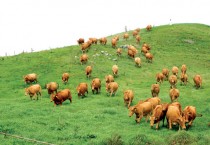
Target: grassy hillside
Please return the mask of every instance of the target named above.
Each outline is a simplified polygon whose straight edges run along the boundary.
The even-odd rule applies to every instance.
[[[88,53],[89,59],[88,63],[84,65],[80,65],[79,58],[81,54],[80,46],[71,46],[33,53],[27,53],[9,57],[0,57],[0,86],[1,90],[0,97],[0,132],[11,134],[56,144],[142,144],[178,144],[180,140],[184,144],[210,144],[210,129],[207,125],[210,120],[209,112],[210,92],[210,43],[209,39],[210,33],[210,27],[202,24],[175,24],[155,27],[149,33],[143,28],[140,33],[141,37],[141,41],[140,45],[136,45],[135,40],[131,35],[133,31],[129,31],[130,37],[128,41],[122,39],[122,33],[115,35],[120,35],[118,46],[129,44],[135,45],[139,51],[138,56],[140,56],[142,61],[142,68],[136,67],[133,60],[127,56],[127,50],[124,49],[121,57],[116,56],[116,49],[112,49],[110,39],[114,36],[109,36],[107,45],[103,46],[99,44],[92,46]],[[124,106],[123,97],[123,91],[127,89],[132,89],[135,94],[132,105],[134,105],[139,101],[151,97],[150,86],[156,82],[155,77],[156,73],[161,72],[163,68],[168,68],[170,71],[173,66],[181,67],[182,64],[186,64],[188,69],[187,71],[189,82],[186,86],[181,86],[179,80],[177,86],[180,91],[179,101],[183,108],[188,105],[192,105],[196,107],[198,113],[203,114],[203,117],[197,117],[194,122],[192,128],[186,131],[177,131],[177,127],[169,130],[165,127],[160,126],[160,130],[151,129],[149,123],[143,118],[139,125],[134,121],[135,117],[128,118],[128,109]],[[54,107],[53,102],[51,102],[46,89],[44,89],[45,84],[52,81],[58,82],[60,86],[59,90],[70,88],[73,98],[73,102],[65,101],[62,106]],[[42,87],[42,100],[30,100],[29,96],[24,96],[24,88],[30,86],[23,83],[23,75],[34,72],[38,74],[38,80]],[[113,64],[117,64],[119,68],[119,75],[115,80],[119,85],[119,89],[115,97],[108,97],[105,88],[105,76],[112,73],[111,69]],[[145,57],[139,52],[144,41],[149,44],[152,48],[151,52],[154,56],[153,63],[147,63]],[[88,96],[82,99],[78,99],[76,91],[76,86],[81,82],[87,82],[89,86],[89,92]],[[8,136],[0,135],[1,144],[36,144],[22,139],[19,139]],[[162,102],[170,102],[169,92],[170,86],[166,80],[160,87],[161,88],[159,96]],[[102,88],[100,94],[93,95],[90,88],[91,80],[96,77],[102,79]],[[200,74],[203,79],[203,85],[201,89],[195,89],[192,79],[195,74]],[[91,79],[87,79],[85,75],[85,67],[88,65],[93,65],[93,70]],[[70,80],[65,86],[61,80],[61,75],[65,72],[70,72]],[[106,52],[106,55],[100,51]]]

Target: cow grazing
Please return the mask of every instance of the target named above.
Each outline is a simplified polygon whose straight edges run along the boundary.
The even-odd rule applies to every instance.
[[[92,43],[92,41],[88,40],[88,41],[81,44],[81,49],[82,53],[86,52],[86,50],[87,52],[90,47]]]
[[[120,48],[118,48],[116,52],[118,56],[121,56],[122,52],[122,49]]]
[[[175,88],[177,83],[177,76],[175,75],[171,75],[169,78],[170,88]]]
[[[81,65],[85,63],[87,63],[88,59],[88,55],[86,54],[82,54],[80,58]]]
[[[77,41],[79,45],[83,44],[85,42],[84,39],[85,38],[79,38]]]
[[[182,107],[180,103],[178,102],[172,102],[167,106],[173,106],[177,107],[181,115],[182,114],[183,115],[182,111]]]
[[[179,70],[177,66],[173,66],[172,69],[172,74],[178,77],[178,72]]]
[[[140,123],[141,119],[144,117],[146,117],[146,123],[148,119],[151,114],[153,109],[152,104],[151,102],[144,102],[139,104],[138,104],[134,106],[129,107],[129,117],[131,117],[135,112],[136,117],[135,121],[137,122],[135,123]]]
[[[183,109],[183,114],[185,118],[185,123],[188,123],[188,127],[187,125],[188,128],[191,127],[194,120],[197,116],[199,117],[203,116],[201,114],[197,115],[199,114],[196,114],[196,107],[192,106],[186,106],[184,110]]]
[[[88,84],[86,83],[80,83],[77,87],[76,89],[78,94],[78,98],[82,97],[80,96],[85,96],[86,91],[88,95]]]
[[[141,58],[139,57],[135,57],[135,59],[134,60],[137,67],[141,67]]]
[[[135,57],[135,56],[138,52],[138,51],[134,46],[130,45],[128,47],[128,56],[129,56],[133,58]]]
[[[160,85],[158,84],[152,84],[151,87],[151,93],[153,97],[158,97],[158,95],[160,91]]]
[[[42,90],[40,85],[39,84],[36,84],[32,85],[27,88],[25,88],[25,96],[29,95],[32,101],[32,97],[36,96],[36,97],[38,101],[38,96],[39,94],[41,98],[41,90]]]
[[[92,93],[94,94],[96,90],[96,94],[100,93],[101,87],[101,80],[98,78],[96,78],[92,80],[91,85]]]
[[[139,44],[140,44],[141,37],[138,35],[134,38],[136,38],[136,43]]]
[[[153,98],[149,98],[143,101],[146,102],[150,102],[152,105],[153,110],[156,106],[160,104],[161,100],[159,97],[151,97]],[[141,104],[140,101],[139,104]]]
[[[178,124],[179,126],[179,130],[181,126],[182,129],[186,129],[185,123],[185,119],[180,112],[179,108],[175,106],[171,105],[169,105],[168,108],[166,115],[167,120],[169,129],[172,129],[172,125]]]
[[[112,47],[115,48],[116,48],[117,44],[117,39],[116,38],[112,38],[111,43],[112,43]]]
[[[153,28],[152,27],[151,25],[147,25],[146,28],[147,31],[149,31]]]
[[[106,85],[106,90],[108,94],[109,92],[110,96],[110,97],[114,94],[115,96],[118,89],[118,83],[116,82],[111,82],[107,84]]]
[[[29,74],[28,74],[23,77],[24,79],[24,81],[26,84],[35,82],[35,83],[39,82],[37,80],[37,74],[33,73]]]
[[[55,91],[57,94],[57,90],[59,87],[58,83],[54,82],[51,82],[45,85],[45,86],[48,91],[48,94],[53,94]]]
[[[69,73],[63,73],[62,76],[62,80],[65,85],[67,82],[68,82],[70,74],[69,76]]]
[[[107,41],[107,38],[105,37],[103,37],[99,39],[100,44],[105,45],[106,45]]]
[[[187,68],[185,64],[184,63],[181,67],[181,73],[186,74]]]
[[[144,53],[144,55],[147,53],[149,53],[149,50],[145,47],[143,46],[141,49],[141,53]]]
[[[142,46],[143,47],[145,47],[148,51],[152,49],[151,48],[150,45],[145,42],[144,42]]]
[[[87,78],[89,79],[91,75],[92,71],[92,67],[91,66],[87,66],[85,69],[85,73]]]
[[[126,33],[123,35],[123,40],[124,38],[127,42],[127,39],[129,39],[129,35],[130,34]]]
[[[58,92],[55,94],[51,94],[51,102],[54,101],[54,106],[58,105],[62,105],[63,102],[68,99],[70,100],[70,103],[72,103],[72,97],[71,93],[69,89],[66,89],[62,90]]]
[[[98,40],[97,38],[89,38],[89,39],[92,43],[93,44],[97,44]]]
[[[152,116],[150,118],[150,125],[152,128],[155,123],[156,125],[156,129],[160,128],[159,127],[159,124],[162,119],[163,121],[163,125],[164,127],[164,122],[168,106],[168,104],[160,104],[162,105],[158,105],[154,108]]]
[[[160,83],[162,83],[164,79],[164,75],[162,73],[161,71],[161,73],[157,73],[156,76],[156,83],[162,84]]]
[[[112,75],[108,75],[106,76],[105,77],[105,82],[107,83],[114,82],[114,77]]]
[[[178,100],[178,96],[179,98],[180,93],[178,89],[172,88],[171,90],[170,88],[169,94],[171,101],[172,102],[176,100],[177,102]]]
[[[182,73],[180,77],[181,83],[180,81],[181,85],[183,84],[186,85],[188,81],[188,77],[187,74],[183,73]]]
[[[113,65],[112,68],[113,75],[114,77],[118,76],[118,66],[117,65]]]
[[[197,74],[198,75],[195,75],[193,79],[195,86],[198,90],[199,87],[200,89],[202,85],[202,80],[201,76]]]
[[[163,76],[164,74],[164,80],[168,80],[169,74],[169,70],[167,68],[163,68],[162,71]]]
[[[134,98],[134,94],[132,90],[127,90],[125,91],[124,92],[124,102],[125,106],[127,106],[129,108]]]
[[[152,64],[153,56],[152,54],[148,52],[148,53],[145,54],[145,55],[147,62],[151,62]]]
[[[138,31],[134,30],[132,33],[133,37],[136,37],[138,35]]]

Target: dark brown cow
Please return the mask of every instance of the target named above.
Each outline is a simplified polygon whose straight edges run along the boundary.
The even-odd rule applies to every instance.
[[[71,93],[69,89],[65,89],[63,90],[62,90],[55,94],[51,94],[51,102],[54,101],[54,106],[58,105],[62,105],[63,102],[68,99],[70,100],[70,103],[72,103],[72,97]]]
[[[83,44],[85,42],[84,39],[85,38],[79,38],[77,41],[79,45]]]

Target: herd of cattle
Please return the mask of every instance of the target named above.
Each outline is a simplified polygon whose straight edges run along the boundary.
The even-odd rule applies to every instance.
[[[186,106],[182,111],[182,106],[178,101],[179,91],[176,87],[178,80],[178,74],[179,68],[175,66],[171,69],[172,74],[170,76],[168,68],[163,68],[161,72],[156,74],[156,83],[151,85],[151,93],[152,97],[142,101],[143,100],[139,101],[136,105],[131,106],[132,102],[134,98],[134,92],[131,90],[126,90],[122,93],[124,93],[124,98],[123,98],[125,106],[129,109],[129,116],[136,115],[135,121],[139,123],[143,117],[146,117],[146,121],[150,118],[150,122],[151,128],[155,123],[158,130],[160,121],[162,120],[163,124],[166,117],[169,129],[171,129],[173,124],[178,124],[182,129],[186,129],[186,124],[190,127],[197,116],[203,116],[196,113],[196,107],[192,106]],[[70,90],[66,89],[58,91],[59,85],[55,82],[50,82],[45,86],[51,99],[54,103],[54,105],[61,105],[66,100],[70,100],[72,103],[72,96]],[[81,65],[88,61],[88,57],[87,53],[91,46],[99,41],[101,45],[107,45],[107,39],[108,38],[104,37],[99,39],[90,38],[86,43],[82,37],[77,41],[81,49],[82,53],[80,60]],[[41,86],[37,82],[37,74],[33,73],[24,76],[25,83],[30,84],[34,82],[37,84],[33,84],[27,88],[25,88],[25,95],[29,95],[31,99],[36,96],[38,101],[38,95],[41,96]],[[118,74],[118,65],[113,65],[112,69],[113,75],[109,75],[105,76],[106,88],[107,93],[111,96],[116,94],[119,86],[117,82],[114,81],[114,79]],[[170,103],[161,103],[161,99],[158,97],[160,90],[160,84],[164,81],[168,81],[170,85],[170,89],[169,94],[171,101]],[[136,56],[138,52],[137,48],[132,45],[127,45],[127,52],[128,56],[134,59],[135,65],[141,67],[141,58]],[[151,48],[147,43],[143,43],[141,50],[147,61],[148,62],[152,63],[153,56],[150,52]],[[101,80],[98,78],[94,78],[91,83],[91,87],[92,93],[100,93],[101,89]],[[88,93],[88,83],[81,82],[76,88],[77,92],[79,98],[87,93]],[[180,82],[184,85],[188,84],[187,67],[184,63],[181,68]],[[119,39],[118,35],[111,39],[111,44],[113,48],[116,48],[116,55],[120,56],[122,53],[122,48],[117,48],[117,43],[118,43]],[[193,79],[196,88],[200,88],[202,85],[202,79],[200,75],[195,75]],[[141,39],[139,34],[140,30],[139,27],[133,31],[133,38],[135,38],[138,45]],[[62,76],[62,80],[65,85],[69,81],[69,73],[63,73]],[[92,66],[87,66],[85,70],[87,78],[91,77],[92,70]],[[123,35],[123,39],[127,40],[130,34],[126,33]],[[153,28],[149,25],[145,28],[149,31]]]

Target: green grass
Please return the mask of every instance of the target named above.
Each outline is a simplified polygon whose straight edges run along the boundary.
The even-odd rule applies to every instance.
[[[120,39],[118,46],[128,44],[132,44],[136,46],[139,51],[138,55],[142,60],[142,68],[135,67],[134,60],[128,57],[125,49],[121,57],[117,57],[116,50],[112,48],[110,40],[113,36],[108,37],[108,44],[105,46],[99,45],[93,45],[88,53],[89,59],[88,63],[81,66],[78,58],[81,54],[79,45],[71,46],[33,53],[27,53],[9,57],[0,57],[0,86],[1,90],[0,97],[0,132],[4,132],[10,134],[60,145],[69,144],[147,144],[210,144],[210,129],[207,124],[210,122],[209,110],[210,95],[210,43],[209,39],[210,33],[210,27],[202,24],[175,24],[155,27],[149,33],[143,28],[140,33],[141,37],[141,41],[140,45],[135,45],[135,39],[131,37],[132,31],[129,32],[130,36],[128,42],[122,39],[122,33],[119,33]],[[132,89],[135,95],[132,105],[136,104],[138,101],[151,97],[150,86],[156,82],[155,77],[156,73],[161,72],[164,67],[170,70],[175,65],[180,68],[182,64],[186,64],[188,69],[187,72],[190,83],[186,86],[181,86],[179,81],[177,87],[180,91],[180,96],[179,101],[183,108],[188,105],[192,105],[196,107],[198,113],[203,114],[203,117],[197,117],[194,122],[192,128],[186,131],[177,131],[177,127],[169,131],[166,127],[162,127],[157,131],[151,129],[149,123],[142,119],[141,124],[136,124],[133,116],[129,118],[127,109],[124,105],[123,98],[123,91],[127,89]],[[52,81],[58,82],[60,86],[59,90],[66,88],[70,88],[73,98],[73,102],[65,101],[62,106],[54,107],[53,103],[51,102],[46,89],[44,89],[45,84]],[[34,72],[38,74],[38,80],[42,87],[42,99],[37,101],[35,100],[30,100],[29,96],[24,96],[24,88],[30,85],[24,85],[23,75]],[[105,75],[112,74],[111,67],[115,64],[119,65],[119,75],[115,80],[119,85],[119,89],[115,97],[108,97],[105,88]],[[151,52],[154,56],[154,63],[147,63],[144,56],[139,52],[144,41],[148,43],[152,46]],[[89,86],[89,92],[88,96],[82,99],[78,99],[76,92],[76,86],[81,82],[87,82]],[[21,139],[19,139],[8,136],[0,135],[1,144],[37,144]],[[102,89],[100,94],[93,95],[90,89],[90,84],[93,77],[99,77],[102,81]],[[162,102],[170,102],[169,91],[169,84],[166,80],[162,85],[159,96]],[[203,79],[203,85],[201,89],[194,89],[192,77],[196,74],[200,74]],[[88,80],[85,75],[85,66],[93,64],[92,79]],[[70,72],[70,79],[67,85],[62,84],[61,77],[63,72]],[[100,51],[107,51],[110,55],[106,56]]]

